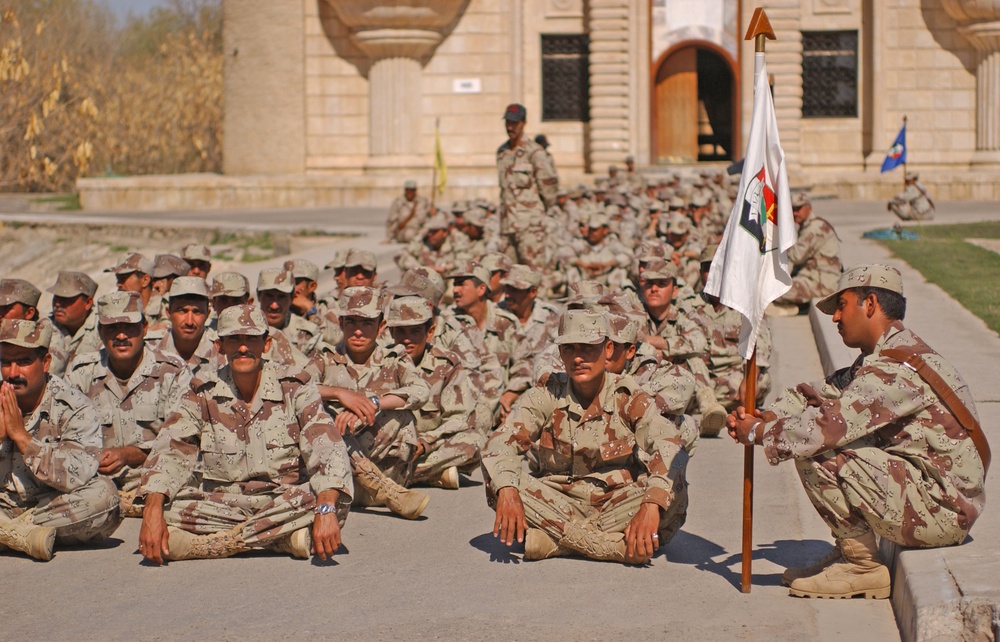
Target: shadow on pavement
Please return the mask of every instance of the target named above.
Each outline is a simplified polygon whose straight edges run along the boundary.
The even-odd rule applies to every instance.
[[[521,563],[521,558],[513,555],[514,549],[523,554],[523,549],[521,545],[508,547],[497,538],[496,539],[491,531],[470,540],[469,543],[475,548],[485,553],[490,553],[490,562],[495,562],[507,564],[517,564]]]

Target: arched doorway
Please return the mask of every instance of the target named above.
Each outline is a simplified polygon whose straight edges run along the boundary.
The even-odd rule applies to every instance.
[[[702,42],[689,42],[677,45],[666,52],[655,69],[652,112],[653,116],[654,160],[657,164],[692,164],[697,162],[733,160],[738,136],[737,84],[735,74],[735,64],[728,54],[713,44]]]

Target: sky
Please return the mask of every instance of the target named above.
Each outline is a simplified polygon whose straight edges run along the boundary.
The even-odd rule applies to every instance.
[[[98,3],[108,6],[115,14],[119,19],[123,19],[130,14],[138,16],[146,15],[152,7],[162,4],[162,0],[97,0]]]

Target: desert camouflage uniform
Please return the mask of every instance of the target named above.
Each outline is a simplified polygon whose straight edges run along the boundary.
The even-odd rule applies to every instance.
[[[283,328],[269,327],[269,333],[272,338],[279,333],[285,336],[291,345],[308,358],[313,356],[323,343],[323,333],[318,325],[297,315],[289,313]]]
[[[399,196],[391,204],[387,221],[387,238],[398,243],[408,243],[418,236],[422,227],[430,215],[430,204],[427,198],[418,195],[411,201],[407,201],[405,196]],[[412,210],[413,215],[402,229],[397,229],[410,215]]]
[[[492,413],[486,405],[477,403],[478,394],[467,371],[461,364],[461,359],[456,353],[441,350],[428,344],[417,368],[430,390],[429,400],[415,413],[418,439],[425,446],[425,452],[417,461],[413,476],[414,482],[435,479],[447,468],[454,466],[466,471],[480,462],[480,451],[492,426]]]
[[[500,191],[500,211],[501,233],[505,238],[508,252],[515,261],[535,269],[546,268],[547,240],[545,236],[545,210],[555,203],[558,186],[558,175],[543,147],[524,136],[517,147],[512,149],[508,140],[497,150],[497,163]]]
[[[792,276],[792,285],[790,290],[779,298],[778,302],[804,304],[814,298],[828,296],[834,292],[842,270],[842,265],[839,252],[839,239],[831,225],[820,217],[812,215],[799,227],[797,243],[787,252]]]
[[[677,364],[683,364],[691,368],[693,360],[700,359],[706,352],[708,348],[708,341],[705,333],[699,325],[691,319],[689,315],[680,311],[676,296],[668,310],[664,319],[660,321],[649,318],[647,330],[649,335],[659,336],[667,340],[667,350],[661,352],[661,357],[666,361]]]
[[[459,263],[456,257],[456,250],[453,240],[454,229],[452,230],[440,248],[436,250],[425,243],[422,237],[411,241],[404,250],[398,253],[394,259],[401,273],[416,267],[427,267],[447,273]]]
[[[566,268],[566,278],[567,284],[573,284],[585,280],[592,280],[601,283],[612,290],[621,288],[629,279],[629,272],[634,258],[631,251],[614,233],[609,233],[597,246],[586,242],[576,258],[585,263],[591,263],[614,264],[597,274],[592,273],[572,264]]]
[[[415,413],[429,401],[430,389],[416,369],[402,346],[383,347],[378,345],[365,364],[354,364],[341,343],[332,351],[324,353],[325,369],[319,385],[343,388],[370,396],[396,395],[404,399],[405,403],[399,410],[381,410],[372,426],[357,428],[353,434],[363,454],[374,462],[388,476],[399,483],[408,484],[412,473],[413,456],[417,441]],[[328,406],[334,416],[345,409],[337,402],[330,402]]]
[[[66,380],[84,393],[94,404],[97,409],[105,449],[135,446],[148,453],[152,443],[166,418],[179,407],[181,398],[189,387],[192,375],[178,356],[144,347],[141,362],[123,389],[109,368],[106,350],[79,355],[72,361],[67,371]],[[131,491],[138,487],[141,469],[126,466],[111,477],[120,490]]]
[[[193,376],[210,377],[224,364],[224,358],[219,353],[215,345],[217,337],[216,332],[206,326],[199,343],[190,359],[186,364]],[[147,332],[147,344],[155,350],[174,355],[180,356],[175,346],[172,333],[169,329],[160,337],[150,337]]]
[[[434,336],[429,341],[442,350],[450,351],[458,354],[464,367],[468,370],[475,388],[479,392],[482,401],[486,402],[493,411],[497,408],[507,380],[505,371],[497,355],[489,351],[483,333],[476,328],[460,321],[451,311],[445,309],[436,318]]]
[[[889,209],[900,218],[904,220],[917,220],[932,219],[935,208],[928,198],[926,190],[920,183],[906,185],[903,191],[893,197],[889,202]]]
[[[559,320],[563,312],[557,305],[536,299],[531,314],[526,323],[522,324],[518,321],[515,332],[516,347],[506,391],[522,393],[532,386],[537,379],[533,376],[536,360],[553,341],[558,332]]]
[[[307,373],[297,370],[284,370],[265,360],[256,394],[249,404],[240,400],[228,365],[221,367],[212,379],[193,379],[178,409],[163,426],[144,467],[139,495],[141,500],[150,493],[162,493],[169,502],[163,513],[167,524],[201,535],[241,527],[243,543],[251,547],[261,547],[312,523],[317,494],[334,488],[341,493],[337,503],[338,521],[343,525],[354,490],[346,448]]]
[[[516,332],[519,322],[516,317],[491,301],[486,300],[487,313],[483,328],[479,328],[474,319],[453,306],[446,311],[464,328],[471,337],[485,345],[487,352],[497,357],[503,372],[503,382],[501,388],[505,387],[509,377],[517,345],[516,340]]]
[[[317,297],[316,304],[317,314],[309,319],[320,327],[323,339],[330,347],[336,345],[344,339],[337,312],[339,308],[338,295],[337,290],[333,289]]]
[[[73,335],[50,319],[53,331],[49,349],[49,354],[51,355],[50,374],[63,375],[69,363],[77,354],[100,351],[102,344],[97,328],[99,325],[96,304],[82,326]]]
[[[269,327],[269,336],[272,340],[271,347],[263,353],[263,358],[271,361],[282,368],[306,368],[310,363],[310,358],[296,348],[285,334],[273,328]],[[313,376],[317,373],[312,372]]]
[[[825,382],[813,383],[813,389],[826,400],[820,405],[807,405],[806,397],[795,388],[783,392],[772,408],[780,419],[767,425],[763,440],[765,454],[771,465],[793,458],[809,499],[837,538],[855,538],[871,528],[882,537],[911,548],[960,544],[985,505],[983,463],[972,441],[934,390],[910,367],[882,353],[887,349],[900,349],[919,355],[952,389],[975,417],[976,410],[972,395],[959,373],[917,336],[895,321],[880,338],[872,355],[861,355],[853,365],[835,373]]]
[[[631,377],[606,373],[603,387],[590,408],[585,409],[572,397],[570,379],[564,374],[555,374],[523,395],[483,449],[482,456],[489,505],[495,508],[496,494],[504,487],[517,487],[529,526],[542,529],[558,542],[568,521],[587,521],[604,532],[622,533],[642,503],[655,503],[661,508],[660,543],[665,544],[685,522],[688,499],[685,475],[688,458],[684,440],[674,424],[660,415],[651,399]]]
[[[21,453],[10,439],[0,440],[0,514],[12,519],[31,509],[30,518],[34,524],[56,528],[57,541],[61,543],[82,543],[108,537],[121,522],[118,491],[111,480],[97,473],[102,443],[99,420],[93,404],[78,390],[59,377],[50,375],[41,399],[35,410],[24,418],[25,429],[33,438],[26,456]]]
[[[743,403],[739,393],[744,376],[744,361],[738,349],[743,316],[725,305],[717,307],[707,302],[691,311],[691,320],[697,324],[708,338],[708,349],[703,355],[702,362],[705,366],[694,370],[698,388],[712,388],[719,403],[731,411]],[[761,324],[756,344],[758,373],[757,390],[757,403],[762,403],[771,387],[771,379],[769,371],[769,361],[772,349],[772,340],[769,325],[765,322]]]

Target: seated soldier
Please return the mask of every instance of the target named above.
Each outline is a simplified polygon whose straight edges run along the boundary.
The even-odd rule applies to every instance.
[[[141,254],[132,252],[122,256],[117,265],[105,269],[104,272],[113,272],[117,282],[118,291],[135,292],[140,294],[143,304],[143,311],[147,318],[154,321],[160,321],[161,301],[153,297],[152,278],[155,268],[154,261]]]
[[[633,260],[632,253],[610,229],[611,219],[609,212],[618,212],[618,206],[611,205],[590,212],[586,220],[587,228],[585,235],[586,244],[578,255],[569,261],[566,268],[567,286],[583,280],[595,280],[610,288],[622,287],[628,279],[628,272]]]
[[[316,352],[323,340],[322,333],[317,325],[291,312],[292,295],[295,285],[292,273],[283,269],[275,268],[268,268],[260,271],[257,284],[257,296],[260,307],[271,329],[272,338],[280,335],[297,351],[308,358]],[[273,349],[278,349],[280,344],[276,344]]]
[[[108,536],[120,525],[119,498],[113,481],[98,474],[101,434],[96,410],[85,396],[58,376],[48,374],[50,360],[48,349],[52,329],[32,321],[3,319],[0,326],[0,432],[0,545],[25,553],[34,558],[47,561],[52,558],[55,542],[66,544],[92,543]]]
[[[660,259],[649,260],[640,275],[640,295],[647,314],[647,342],[659,351],[662,358],[672,363],[685,366],[694,373],[696,361],[701,359],[707,348],[708,341],[702,329],[680,310],[677,301],[679,290],[677,266]]]
[[[139,517],[142,513],[132,505],[142,469],[153,440],[165,419],[178,408],[181,397],[189,386],[192,375],[178,356],[149,348],[144,343],[147,327],[138,292],[112,292],[98,299],[99,333],[104,345],[100,351],[77,355],[67,368],[66,379],[89,398],[97,409],[103,440],[98,472],[111,478],[119,489],[121,511],[124,517]]]
[[[210,294],[210,300],[213,316],[213,321],[217,321],[219,315],[227,308],[237,305],[252,305],[254,301],[249,290],[249,280],[241,273],[231,271],[217,274],[213,279]],[[214,329],[216,323],[208,323]]]
[[[924,220],[933,218],[935,206],[926,189],[919,181],[919,175],[914,172],[907,172],[904,180],[905,184],[904,190],[893,197],[887,204],[887,210],[892,212],[904,220]]]
[[[205,244],[191,243],[184,246],[181,253],[181,257],[191,266],[186,276],[193,276],[206,280],[211,268],[211,263],[212,257],[210,249]]]
[[[414,367],[403,346],[382,347],[376,342],[384,327],[383,315],[384,301],[382,291],[371,287],[348,287],[343,293],[339,315],[345,339],[332,350],[321,353],[324,363],[322,377],[318,382],[320,394],[329,404],[337,429],[346,436],[358,488],[355,500],[356,505],[383,505],[402,517],[415,520],[423,511],[430,499],[427,495],[403,488],[411,479],[417,442],[414,412],[428,401],[430,390]]]
[[[226,361],[210,379],[194,378],[178,409],[163,426],[145,465],[136,501],[143,509],[138,552],[151,561],[228,557],[253,548],[269,548],[305,559],[313,552],[322,559],[332,556],[341,545],[341,529],[348,513],[353,488],[346,449],[309,376],[300,370],[283,368],[263,358],[270,332],[260,310],[250,306],[233,306],[220,314],[218,348]]]
[[[400,270],[404,271],[418,267],[428,267],[435,270],[441,274],[445,274],[453,268],[456,262],[454,249],[450,241],[450,235],[452,224],[451,220],[444,214],[437,214],[426,223],[418,237],[409,243],[405,249],[396,255],[395,262]]]
[[[87,275],[81,272],[60,271],[54,285],[46,290],[52,294],[52,305],[51,320],[53,328],[51,345],[49,351],[51,358],[50,374],[62,376],[69,362],[76,354],[96,351],[100,349],[101,343],[97,330],[97,314],[93,309],[97,283]]]
[[[319,269],[315,264],[307,260],[298,259],[286,261],[282,268],[293,275],[294,283],[290,308],[292,314],[318,326],[322,332],[323,340],[331,345],[335,345],[343,338],[340,328],[335,316],[328,316],[326,303],[318,299],[316,293],[318,287]]]
[[[168,353],[178,355],[187,365],[193,376],[210,376],[219,366],[219,354],[215,344],[216,336],[215,331],[207,327],[209,305],[208,286],[203,278],[192,276],[183,276],[175,279],[171,287],[168,312],[171,325],[169,330],[163,333],[161,338],[152,340],[156,349]]]
[[[417,443],[412,481],[449,489],[459,489],[459,472],[470,473],[480,462],[480,451],[492,426],[492,415],[487,405],[476,403],[479,396],[468,371],[462,366],[459,354],[443,350],[431,344],[434,321],[432,303],[419,296],[398,296],[392,299],[387,314],[386,323],[396,344],[403,346],[430,390],[429,400],[416,411]]]
[[[795,192],[791,198],[793,219],[797,227],[797,239],[795,244],[787,253],[792,280],[791,289],[776,300],[766,312],[771,316],[791,316],[807,313],[810,301],[814,298],[829,296],[833,291],[842,271],[839,247],[839,239],[834,229],[826,220],[814,215],[809,197],[804,192]]]
[[[150,300],[150,309],[161,309],[159,326],[164,329],[170,326],[166,311],[169,306],[169,292],[174,279],[180,276],[186,276],[190,270],[190,264],[178,256],[167,254],[159,254],[154,257],[154,265],[151,284],[153,294]],[[155,329],[154,324],[150,324],[150,330]],[[158,299],[159,303],[155,303]]]
[[[675,424],[660,415],[651,399],[632,379],[607,372],[607,362],[615,350],[604,315],[582,310],[570,310],[562,317],[557,340],[567,374],[553,374],[546,382],[526,392],[484,447],[482,455],[489,505],[497,510],[493,533],[509,546],[516,539],[525,542],[525,559],[541,559],[557,555],[578,554],[595,559],[641,564],[648,561],[659,546],[667,543],[685,522],[687,501],[685,474],[688,458],[683,439]]]
[[[831,375],[826,380],[786,390],[768,410],[749,416],[742,406],[727,418],[728,433],[741,444],[762,446],[771,465],[793,459],[806,494],[837,541],[832,553],[810,567],[786,570],[781,579],[793,596],[832,598],[887,598],[890,594],[890,572],[880,560],[876,535],[906,547],[926,548],[962,544],[985,505],[984,482],[990,459],[990,449],[978,421],[972,393],[955,368],[903,324],[906,308],[901,275],[894,267],[862,264],[844,272],[834,293],[816,305],[836,323],[846,346],[862,350],[854,364]]]

